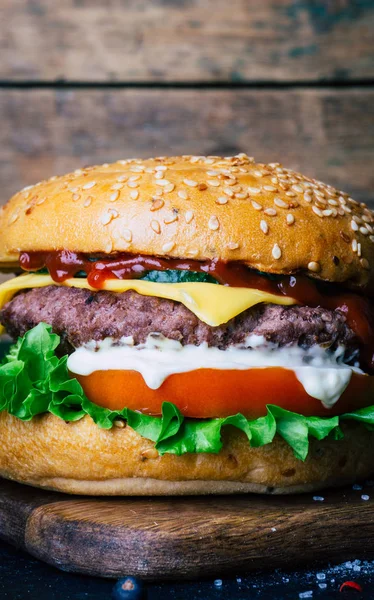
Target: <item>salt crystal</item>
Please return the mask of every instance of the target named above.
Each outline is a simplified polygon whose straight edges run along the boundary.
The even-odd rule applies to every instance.
[[[222,585],[222,580],[220,579],[218,579],[214,581],[214,585],[217,587],[221,587]]]
[[[319,588],[321,589],[325,589],[327,588],[327,584],[325,583],[319,583]]]
[[[313,496],[313,500],[316,501],[324,502],[322,501],[324,501],[324,497],[320,496]]]
[[[241,583],[242,581],[242,579],[240,578],[238,578],[236,579],[237,583]]]
[[[301,599],[308,598],[312,598],[313,596],[313,591],[312,590],[308,591],[299,593],[299,598]]]
[[[277,531],[278,530],[274,527],[272,527],[271,530],[273,532]]]
[[[323,573],[317,573],[316,577],[318,578],[316,579],[321,581],[326,579],[326,575]]]
[[[367,501],[371,498],[369,497],[371,496],[365,494],[361,495],[361,499],[365,501]]]

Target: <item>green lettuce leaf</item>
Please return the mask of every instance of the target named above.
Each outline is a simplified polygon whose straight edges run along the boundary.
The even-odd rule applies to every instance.
[[[49,412],[66,421],[76,421],[88,414],[100,428],[110,429],[116,419],[123,419],[140,435],[153,441],[160,454],[169,453],[179,455],[186,453],[218,453],[222,447],[222,428],[233,427],[243,432],[252,447],[259,447],[271,443],[276,434],[282,437],[292,449],[297,459],[306,460],[311,436],[321,441],[328,436],[337,441],[344,436],[339,423],[349,419],[357,422],[374,431],[374,405],[337,417],[307,417],[283,409],[275,405],[267,405],[267,415],[250,421],[241,414],[227,417],[203,420],[184,418],[176,406],[168,402],[163,403],[161,417],[156,417],[142,414],[126,408],[120,411],[112,411],[94,404],[87,399],[79,382],[68,375],[67,356],[57,358],[55,351],[59,343],[59,336],[51,332],[51,326],[41,323],[21,337],[11,348],[0,365],[0,411],[6,411],[22,420],[29,420],[39,414]]]

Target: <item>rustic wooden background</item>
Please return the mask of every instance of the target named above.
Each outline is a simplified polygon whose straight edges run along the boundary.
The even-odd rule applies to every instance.
[[[64,172],[85,164],[105,162],[125,157],[185,153],[229,154],[244,151],[264,161],[279,161],[348,191],[357,199],[374,203],[374,0],[92,0],[0,0],[0,204],[21,187],[53,174]]]

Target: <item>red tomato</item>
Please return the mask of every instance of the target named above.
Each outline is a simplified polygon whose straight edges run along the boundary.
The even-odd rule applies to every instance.
[[[333,416],[374,404],[374,377],[353,373],[350,383],[341,397],[331,410],[325,409],[320,401],[308,395],[292,370],[276,367],[242,370],[221,370],[203,369],[169,376],[159,389],[153,390],[148,387],[139,373],[134,371],[117,370],[97,371],[88,376],[77,376],[88,398],[98,405],[114,410],[119,410],[125,407],[152,415],[160,415],[163,401],[173,402],[186,417],[201,418],[225,417],[239,412],[248,418],[255,418],[266,415],[266,404],[274,404],[288,410],[308,416]]]

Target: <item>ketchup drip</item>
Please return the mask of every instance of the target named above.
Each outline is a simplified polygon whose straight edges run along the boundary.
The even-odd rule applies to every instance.
[[[184,259],[168,259],[145,255],[119,254],[111,260],[91,257],[84,254],[66,251],[22,253],[20,257],[20,266],[27,271],[36,271],[46,268],[54,281],[61,283],[82,271],[86,273],[89,286],[98,289],[102,289],[107,279],[137,279],[145,275],[147,271],[181,270],[207,273],[217,280],[220,284],[235,287],[248,287],[258,289],[272,294],[289,296],[295,299],[299,304],[314,307],[320,306],[332,310],[338,309],[345,314],[347,323],[356,334],[361,344],[361,361],[370,372],[374,372],[374,309],[370,300],[357,294],[343,291],[336,285],[309,279],[308,277],[301,275],[268,276],[252,270],[240,262],[226,262],[215,260],[200,261]]]

